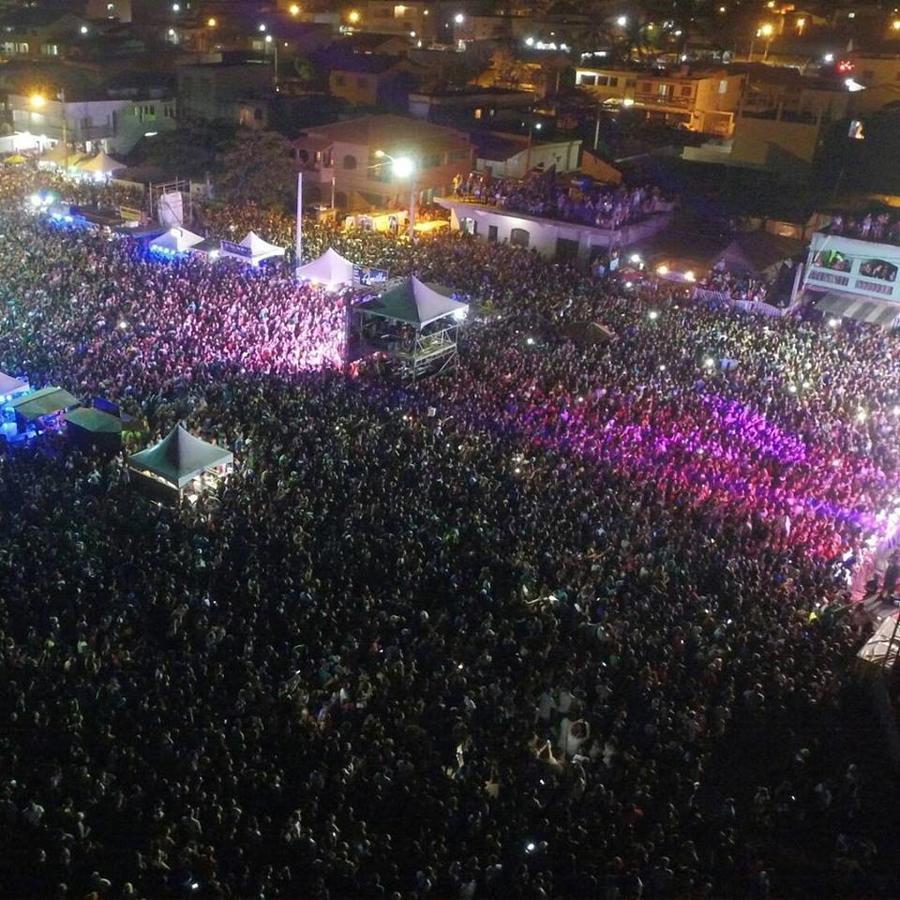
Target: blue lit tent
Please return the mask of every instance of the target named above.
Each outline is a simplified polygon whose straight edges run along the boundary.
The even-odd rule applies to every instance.
[[[17,416],[25,421],[34,421],[61,411],[67,410],[79,404],[78,400],[68,392],[58,387],[46,387],[13,400],[11,404]]]
[[[154,446],[130,456],[129,463],[132,468],[143,473],[151,473],[179,492],[204,472],[233,463],[233,454],[223,448],[206,442],[192,435],[180,423],[162,440]]]
[[[158,251],[164,253],[173,254],[186,252],[195,246],[203,242],[204,238],[184,228],[173,227],[152,240],[149,246],[152,251]]]

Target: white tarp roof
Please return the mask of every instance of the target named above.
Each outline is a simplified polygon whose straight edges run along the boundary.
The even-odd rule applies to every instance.
[[[16,378],[0,371],[0,397],[9,396],[28,389],[28,385]]]
[[[900,315],[900,304],[889,301],[881,301],[839,291],[827,292],[815,305],[818,310],[888,328],[892,327]]]
[[[897,627],[897,617],[900,613],[896,613],[886,617],[872,636],[861,649],[858,654],[858,658],[879,666],[884,665],[891,666],[896,662],[900,648],[900,631]],[[896,638],[894,635],[895,629],[897,630]]]
[[[171,252],[184,252],[188,250],[192,247],[202,242],[204,238],[186,229],[174,227],[150,242],[150,247],[165,250]]]
[[[329,285],[350,284],[353,279],[353,264],[330,247],[316,259],[298,268],[297,274],[300,279]]]
[[[82,172],[105,175],[127,168],[126,165],[117,161],[102,151],[93,157],[82,159],[77,165],[78,170]]]
[[[263,259],[274,256],[283,256],[285,253],[285,249],[272,244],[259,237],[255,232],[249,231],[240,243],[251,251],[252,257],[255,260]]]

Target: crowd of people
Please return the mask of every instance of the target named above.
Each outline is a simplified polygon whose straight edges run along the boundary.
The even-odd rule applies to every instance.
[[[767,280],[744,273],[721,268],[713,268],[708,271],[704,278],[698,280],[697,285],[702,289],[726,295],[729,299],[737,301],[760,302],[767,302],[771,285]]]
[[[304,244],[311,258],[330,245],[353,261],[446,283],[477,302],[455,375],[410,385],[372,365],[349,377],[323,343],[346,299],[219,263],[148,261],[130,241],[53,228],[22,208],[27,176],[0,173],[0,370],[60,383],[82,397],[104,391],[161,435],[177,422],[234,450],[237,467],[217,496],[174,510],[137,499],[121,456],[104,460],[50,440],[0,456],[0,709],[2,745],[0,891],[13,896],[390,898],[896,896],[894,821],[874,721],[850,673],[863,633],[844,611],[847,566],[897,503],[898,348],[887,333],[793,319],[762,323],[649,288],[626,291],[519,248],[446,234],[412,243],[382,235],[309,228]],[[209,225],[286,243],[291,219],[252,207],[210,210]]]
[[[873,213],[869,212],[863,215],[852,215],[838,214],[833,216],[828,228],[830,233],[864,240],[881,241],[893,243],[900,243],[900,216],[887,211]]]
[[[496,178],[473,172],[465,179],[458,179],[454,184],[454,192],[457,196],[513,212],[521,212],[536,216],[612,229],[640,220],[654,213],[672,209],[672,204],[664,198],[659,188],[643,186],[631,188],[596,184],[564,184],[557,179],[553,170],[524,180],[509,178]]]

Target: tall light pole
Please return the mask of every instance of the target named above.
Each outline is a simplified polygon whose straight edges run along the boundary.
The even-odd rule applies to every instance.
[[[533,138],[534,131],[540,131],[542,127],[542,123],[540,122],[530,123],[528,134],[526,158],[525,175],[529,174],[531,167],[531,162]],[[598,128],[599,126],[599,118],[598,120]]]
[[[274,78],[274,85],[276,92],[278,89],[279,78],[278,73],[278,40],[271,34],[266,34],[265,39],[265,44],[271,44],[273,48]]]
[[[407,156],[394,157],[382,150],[376,150],[374,155],[378,158],[390,160],[392,173],[396,179],[409,179],[410,187],[408,222],[408,233],[410,241],[414,241],[415,229],[416,187],[415,180],[416,164],[414,158]]]

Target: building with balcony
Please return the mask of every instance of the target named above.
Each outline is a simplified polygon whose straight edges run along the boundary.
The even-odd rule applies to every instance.
[[[173,97],[144,99],[102,97],[95,99],[80,97],[44,98],[38,107],[34,95],[9,94],[7,104],[15,134],[31,140],[31,145],[43,150],[65,139],[72,151],[92,152],[103,151],[114,155],[127,153],[144,137],[177,128],[176,103]]]
[[[576,69],[576,84],[597,101],[614,107],[623,106],[645,111],[649,117],[660,119],[671,125],[681,125],[691,130],[727,138],[733,133],[735,115],[740,103],[746,75],[723,67],[698,67],[685,65],[673,70],[639,70],[623,67],[580,67]]]
[[[820,78],[804,77],[794,69],[755,65],[733,67],[747,74],[747,78],[730,139],[695,147],[684,147],[683,158],[691,161],[723,164],[803,176],[807,173],[827,132],[833,124],[849,114],[853,96],[840,83]]]
[[[844,316],[890,327],[900,316],[900,244],[877,240],[871,240],[826,229],[816,232],[812,237],[802,284],[803,298],[825,313],[834,316]],[[891,233],[900,237],[900,227],[895,227]]]
[[[419,203],[430,203],[435,196],[448,191],[455,177],[464,178],[472,169],[472,147],[467,133],[413,119],[392,115],[372,115],[306,130],[294,143],[298,163],[304,172],[304,200],[308,203],[330,203],[332,197],[337,208],[350,211],[365,211],[375,209],[404,209],[408,204],[412,187]],[[391,158],[411,158],[415,167],[414,179],[396,178],[392,171]]]

